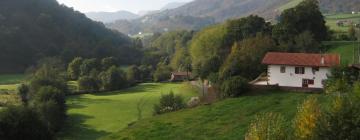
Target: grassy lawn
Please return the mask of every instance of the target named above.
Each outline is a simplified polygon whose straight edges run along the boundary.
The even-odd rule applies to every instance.
[[[313,94],[294,93],[278,91],[262,91],[265,93],[231,99],[227,99],[211,105],[201,106],[194,109],[188,109],[142,120],[130,127],[109,136],[102,138],[104,140],[119,140],[123,139],[140,140],[150,139],[159,140],[185,140],[189,139],[200,140],[234,140],[243,139],[251,121],[254,119],[255,115],[264,112],[270,112],[281,113],[288,121],[288,125],[291,126],[291,121],[296,113],[298,104],[302,103],[308,96],[317,96],[322,103],[326,103],[328,99],[327,96],[318,94],[312,95]]]
[[[339,20],[350,20],[354,22],[354,23],[358,23],[359,25],[360,21],[360,14],[334,14],[330,15],[326,15],[325,18],[327,26],[331,27],[329,28],[336,31],[337,32],[348,32],[350,26],[337,26],[336,22]]]
[[[7,74],[5,75],[0,75],[0,85],[9,84],[17,84],[21,82],[25,79],[25,75],[23,74]]]
[[[346,65],[347,64],[351,64],[353,61],[353,56],[355,56],[355,59],[359,59],[359,55],[358,54],[354,54],[354,44],[353,42],[343,41],[331,41],[327,42],[323,42],[324,45],[328,45],[331,46],[331,50],[330,48],[329,53],[336,53],[340,54],[341,58],[341,63]],[[360,47],[360,43],[355,43],[355,44],[358,50]]]
[[[153,104],[158,103],[161,94],[165,94],[172,90],[177,94],[181,94],[187,101],[190,97],[197,96],[197,92],[186,84],[174,83],[149,83],[147,84],[141,84],[135,87],[115,92],[81,95],[68,97],[67,102],[69,119],[63,131],[60,135],[60,139],[71,140],[94,140],[121,130],[127,127],[131,123],[137,120],[137,104],[142,98],[145,103],[143,107],[143,118],[147,118],[152,117]]]

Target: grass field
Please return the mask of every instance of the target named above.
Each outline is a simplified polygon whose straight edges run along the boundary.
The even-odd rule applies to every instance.
[[[0,85],[4,85],[15,84],[22,82],[25,78],[25,75],[23,74],[7,74],[5,75],[0,75]]]
[[[337,32],[348,32],[350,26],[341,26],[341,27],[336,25],[336,22],[339,20],[350,20],[354,22],[355,23],[356,23],[360,24],[360,14],[334,14],[330,15],[326,15],[325,17],[327,26],[331,27],[329,28],[336,31]]]
[[[283,11],[287,9],[292,8],[296,6],[304,0],[291,0],[291,1],[284,5],[281,6],[276,10]]]
[[[141,84],[132,88],[115,92],[81,95],[68,97],[67,101],[69,117],[63,132],[59,135],[60,139],[69,140],[94,140],[121,130],[138,119],[137,104],[142,98],[145,104],[143,107],[143,117],[147,118],[152,116],[153,105],[158,102],[161,94],[165,94],[172,90],[177,94],[181,94],[187,101],[190,97],[198,95],[196,90],[185,84],[161,83],[151,83],[147,84]]]
[[[357,60],[359,59],[359,54],[355,53],[354,55],[354,42],[342,41],[330,41],[328,42],[323,42],[324,45],[328,45],[332,48],[327,52],[332,53],[336,53],[340,54],[341,58],[341,63],[345,65],[347,64],[351,64],[353,63],[353,59],[354,57],[356,61]],[[358,51],[359,47],[360,49],[360,44],[358,41],[355,45]]]
[[[211,105],[203,106],[193,109],[188,109],[177,112],[166,114],[156,117],[146,119],[138,122],[134,125],[109,136],[103,138],[102,140],[119,140],[123,139],[136,140],[143,140],[147,139],[152,140],[186,140],[190,139],[199,140],[233,140],[244,139],[244,135],[248,128],[250,123],[258,113],[269,112],[281,113],[287,120],[289,126],[291,125],[291,121],[295,114],[296,113],[298,104],[302,103],[308,96],[317,96],[320,102],[324,103],[328,102],[327,96],[318,94],[313,95],[309,94],[284,92],[278,91],[264,91],[263,93],[255,95],[247,96],[231,99],[227,99]]]

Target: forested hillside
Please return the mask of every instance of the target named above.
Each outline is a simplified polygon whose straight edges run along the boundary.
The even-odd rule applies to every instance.
[[[59,5],[56,0],[0,0],[0,65],[1,63],[0,73],[10,73],[21,72],[41,59],[45,57],[54,56],[59,56],[63,61],[68,61],[78,56],[87,57],[100,57],[113,56],[117,57],[120,63],[132,63],[136,60],[138,52],[132,48],[132,41],[126,36],[120,33],[107,29],[103,24],[94,22],[84,16],[85,15],[63,5]]]

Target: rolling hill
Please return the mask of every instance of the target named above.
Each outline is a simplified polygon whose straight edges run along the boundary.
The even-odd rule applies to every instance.
[[[247,16],[253,14],[259,15],[270,21],[274,19],[285,9],[295,6],[303,0],[196,0],[186,4],[177,8],[156,13],[146,15],[138,19],[129,21],[121,20],[106,25],[110,28],[115,29],[127,34],[135,34],[139,32],[161,32],[170,30],[183,29],[195,30],[213,24],[225,21],[225,20]],[[358,0],[346,0],[346,3],[330,0],[320,0],[320,4],[322,11],[327,13],[336,12],[344,12],[359,11],[360,9],[357,8],[359,4]]]
[[[113,22],[117,20],[129,20],[139,18],[140,16],[136,14],[126,11],[119,11],[115,12],[93,12],[85,13],[87,17],[95,21],[105,22],[103,23]]]
[[[137,56],[133,58],[137,53],[136,49],[131,48],[132,42],[129,37],[118,32],[108,29],[101,23],[95,22],[89,19],[83,14],[65,6],[60,4],[55,0],[0,0],[0,51],[0,73],[15,73],[22,72],[27,68],[37,62],[41,59],[47,57],[60,57],[63,61],[68,61],[78,56],[87,57],[102,57],[113,56],[118,57],[120,63],[133,63],[127,60],[136,60]]]

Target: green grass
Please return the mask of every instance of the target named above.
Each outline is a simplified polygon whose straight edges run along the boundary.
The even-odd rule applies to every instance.
[[[0,75],[0,85],[9,84],[17,84],[21,82],[25,79],[25,75],[23,74],[7,74],[5,75]]]
[[[336,22],[339,20],[350,20],[354,22],[355,23],[356,23],[360,24],[360,14],[334,14],[330,15],[326,15],[325,17],[326,23],[326,25],[330,27],[330,29],[331,29],[337,32],[348,32],[350,26],[337,26]]]
[[[124,139],[129,140],[142,140],[146,139],[163,140],[185,140],[189,139],[200,140],[234,140],[243,139],[251,121],[252,121],[257,114],[265,112],[270,112],[281,113],[287,120],[289,126],[297,111],[297,106],[311,94],[296,93],[277,91],[264,91],[264,93],[250,96],[245,96],[237,98],[224,100],[211,105],[202,106],[192,109],[188,109],[142,120],[130,127],[109,136],[103,138],[103,140],[120,140]],[[324,103],[328,100],[325,95],[315,94],[319,99],[320,102]]]
[[[60,139],[71,140],[94,140],[126,128],[129,124],[137,120],[137,104],[139,100],[144,99],[145,105],[143,108],[143,117],[148,118],[152,116],[153,105],[158,102],[162,93],[165,94],[172,90],[176,94],[180,94],[186,98],[186,102],[191,96],[197,96],[196,90],[184,84],[174,83],[149,83],[147,84],[141,84],[135,87],[115,92],[82,95],[76,96],[70,96],[67,100],[69,118],[64,129],[60,134]]]
[[[354,54],[354,44],[353,42],[345,41],[330,41],[328,42],[323,42],[324,45],[327,45],[331,47],[331,49],[327,52],[332,53],[338,53],[341,57],[341,63],[345,65],[347,64],[351,64],[353,63],[353,59],[354,55],[356,60],[357,59],[359,58],[359,55]],[[355,43],[356,47],[359,48],[360,48],[360,44],[359,43]]]
[[[8,85],[0,85],[0,90],[13,91],[15,91],[17,89],[18,85],[19,84],[12,84]]]
[[[283,11],[287,9],[292,8],[296,6],[304,0],[292,0],[290,1],[284,5],[281,6],[276,10]]]

